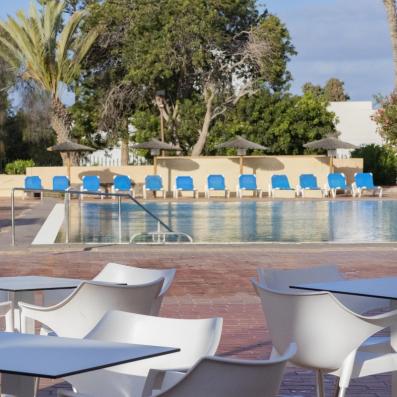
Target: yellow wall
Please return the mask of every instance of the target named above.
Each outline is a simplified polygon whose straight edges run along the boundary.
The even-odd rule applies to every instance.
[[[172,191],[176,176],[181,175],[191,175],[194,179],[195,186],[200,192],[204,191],[205,184],[207,175],[213,173],[223,174],[225,176],[226,184],[230,191],[235,191],[240,170],[240,157],[198,157],[194,158],[190,157],[165,157],[158,159],[158,172],[163,178],[166,187]],[[267,192],[269,183],[272,174],[287,174],[292,186],[296,187],[299,179],[299,175],[305,173],[312,173],[317,176],[319,185],[323,188],[329,171],[329,159],[325,156],[251,156],[244,159],[244,173],[256,173],[258,186]],[[334,162],[335,172],[345,172],[348,183],[353,183],[354,173],[362,171],[363,165],[363,159],[352,158],[350,159],[336,159]]]
[[[199,192],[203,192],[207,175],[218,173],[225,175],[226,184],[230,191],[235,192],[238,176],[240,172],[239,157],[214,157],[205,156],[201,157],[162,157],[158,159],[158,172],[163,178],[166,190],[172,191],[176,175],[191,175],[194,179],[195,185]],[[258,186],[267,192],[271,175],[279,173],[288,175],[291,184],[294,188],[298,182],[299,175],[303,173],[312,173],[316,175],[320,186],[324,186],[329,169],[329,159],[325,156],[252,156],[244,158],[244,173],[256,173],[258,180]],[[104,183],[111,183],[115,175],[129,175],[137,185],[139,194],[146,175],[153,174],[153,166],[132,166],[108,167],[99,166],[95,167],[72,167],[71,174],[71,184],[81,184],[83,175],[99,175]],[[342,172],[346,174],[348,183],[352,183],[355,172],[361,172],[364,160],[355,158],[350,159],[336,159],[334,163],[336,172]],[[44,188],[52,188],[52,177],[56,175],[66,175],[66,167],[33,167],[27,169],[26,174],[41,176]],[[24,176],[16,176],[0,175],[0,196],[9,196],[11,187],[23,186]]]
[[[0,197],[10,197],[11,193],[11,190],[15,187],[23,187],[24,183],[24,180],[25,176],[23,175],[12,175],[0,174]],[[16,192],[16,196],[21,196],[24,194],[21,192]]]

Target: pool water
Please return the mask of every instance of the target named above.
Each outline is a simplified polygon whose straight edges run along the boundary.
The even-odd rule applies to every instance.
[[[222,243],[245,242],[339,242],[352,243],[375,242],[392,242],[397,240],[397,200],[327,200],[307,201],[298,200],[294,201],[250,201],[230,202],[224,201],[202,202],[149,202],[145,206],[175,231],[189,234],[195,242]],[[118,222],[118,203],[84,202],[80,205],[72,205],[71,212],[70,243],[105,243],[118,242],[119,227]],[[157,231],[157,223],[132,203],[122,203],[121,211],[122,217],[121,232],[122,242],[129,242],[133,234]],[[58,234],[57,242],[65,242],[64,226]]]

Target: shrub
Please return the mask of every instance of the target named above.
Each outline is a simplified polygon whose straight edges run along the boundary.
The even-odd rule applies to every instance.
[[[373,144],[364,146],[352,152],[352,157],[360,158],[364,158],[364,172],[372,172],[374,176],[374,183],[380,185],[392,185],[396,184],[397,174],[397,155],[394,149],[386,145],[383,146]]]
[[[16,161],[6,164],[5,169],[5,173],[8,174],[14,175],[25,174],[26,172],[26,168],[29,167],[34,167],[35,165],[34,161],[32,160],[14,160]]]

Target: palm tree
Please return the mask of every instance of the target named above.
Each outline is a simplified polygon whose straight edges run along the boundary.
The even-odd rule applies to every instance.
[[[60,92],[62,88],[72,83],[79,75],[82,62],[96,39],[98,34],[96,30],[92,30],[86,33],[81,32],[79,28],[87,14],[86,10],[73,13],[64,25],[63,19],[65,8],[65,1],[50,0],[43,8],[39,9],[32,4],[28,16],[21,10],[17,12],[16,18],[10,17],[5,21],[0,21],[0,26],[4,32],[0,37],[0,55],[23,79],[32,81],[45,91],[51,96],[52,113],[51,118],[51,125],[57,136],[57,143],[62,142],[70,138],[72,119],[70,112],[60,99]]]
[[[394,73],[394,86],[395,84],[394,90],[397,91],[397,19],[396,4],[396,0],[383,0],[385,7],[387,15],[389,27],[393,53]]]

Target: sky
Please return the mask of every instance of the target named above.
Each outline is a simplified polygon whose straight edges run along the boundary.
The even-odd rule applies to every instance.
[[[344,80],[346,89],[352,100],[373,100],[375,94],[381,94],[385,95],[391,92],[393,88],[393,70],[391,48],[387,22],[382,0],[258,0],[267,7],[269,11],[279,16],[289,30],[294,44],[298,53],[290,62],[289,67],[294,79],[290,90],[295,93],[301,93],[301,88],[304,83],[309,81],[316,84],[324,84],[331,76]],[[4,18],[9,14],[13,14],[20,8],[27,9],[31,0],[0,0],[0,18]]]

